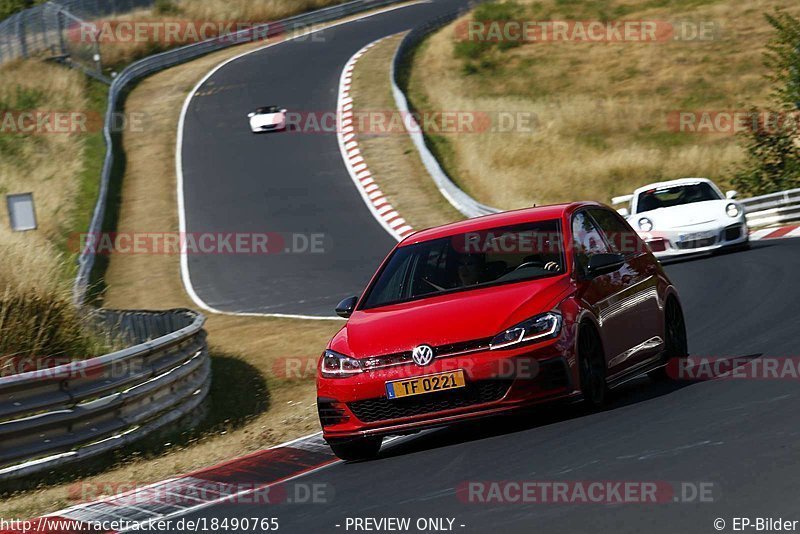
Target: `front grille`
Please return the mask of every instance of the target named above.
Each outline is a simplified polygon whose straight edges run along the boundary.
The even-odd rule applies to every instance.
[[[717,242],[717,237],[715,236],[713,237],[690,241],[677,242],[676,244],[678,248],[683,249],[693,249],[711,246]]]
[[[464,353],[481,350],[488,350],[491,338],[483,338],[469,341],[454,343],[432,347],[434,354],[434,358],[440,358],[449,357]],[[393,353],[371,357],[362,360],[363,367],[368,371],[396,365],[407,364],[413,363],[412,356],[412,350]]]
[[[512,380],[483,380],[455,390],[432,393],[416,396],[391,400],[383,398],[351,402],[348,406],[358,419],[366,423],[403,418],[458,408],[500,400],[505,396],[511,386]]]
[[[726,228],[723,234],[725,241],[732,241],[738,239],[742,236],[742,225],[738,224],[736,225],[732,225]]]

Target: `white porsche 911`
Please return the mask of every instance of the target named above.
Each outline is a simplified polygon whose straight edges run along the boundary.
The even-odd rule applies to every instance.
[[[286,116],[287,110],[276,106],[267,106],[258,108],[254,111],[248,114],[250,128],[253,133],[258,133],[282,130],[286,130]]]
[[[724,249],[744,249],[749,247],[749,234],[743,206],[735,200],[736,192],[731,190],[724,196],[713,182],[704,178],[685,178],[651,184],[638,189],[632,194],[611,199],[613,204],[630,203],[628,208],[618,210],[651,248],[656,257],[663,259],[680,255],[712,252]]]

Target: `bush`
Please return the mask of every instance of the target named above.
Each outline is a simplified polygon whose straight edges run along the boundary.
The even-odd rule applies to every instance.
[[[85,359],[102,354],[112,347],[102,335],[91,329],[83,312],[72,304],[69,280],[65,279],[60,261],[47,247],[35,246],[26,242],[27,235],[17,238],[4,238],[0,247],[0,375],[14,374],[19,371],[19,362],[24,361],[28,365],[48,367],[45,361],[65,362]]]
[[[489,71],[494,69],[498,62],[498,56],[492,52],[496,50],[503,52],[521,45],[522,41],[506,40],[471,40],[465,38],[455,40],[453,53],[455,57],[462,60],[462,66],[461,70],[464,75],[476,74],[482,71]],[[524,14],[524,10],[521,5],[513,1],[503,2],[493,1],[479,5],[472,13],[472,19],[476,22],[501,24],[505,21],[520,19]]]
[[[43,3],[47,0],[0,0],[0,21],[12,15],[17,12],[35,5]]]
[[[740,167],[730,182],[742,192],[752,195],[765,194],[800,187],[800,132],[797,119],[800,108],[800,21],[785,12],[778,11],[773,15],[766,15],[767,20],[776,29],[776,36],[768,46],[765,61],[771,72],[767,77],[774,87],[770,99],[774,109],[769,111],[769,115],[780,117],[780,123],[766,124],[767,119],[760,114],[756,126],[743,135],[743,144],[748,157],[745,163]]]
[[[481,21],[503,21],[515,19],[521,15],[523,11],[522,5],[514,1],[503,2],[493,1],[479,5],[474,11],[473,16],[474,20]]]
[[[175,4],[173,0],[156,0],[153,8],[156,14],[161,15],[170,15],[179,14],[181,11],[179,7]]]

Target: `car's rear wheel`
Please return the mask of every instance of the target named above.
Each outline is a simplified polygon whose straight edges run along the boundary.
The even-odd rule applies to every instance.
[[[688,340],[684,316],[680,305],[675,298],[669,298],[666,305],[665,312],[665,348],[663,362],[668,366],[673,359],[680,359],[688,357]],[[665,380],[668,376],[667,367],[665,366],[649,372],[648,375],[655,380]]]
[[[382,438],[369,437],[367,438],[361,438],[343,441],[331,441],[328,443],[335,455],[341,459],[347,461],[360,461],[372,459],[378,455],[382,442]]]
[[[605,402],[608,389],[606,381],[606,367],[604,354],[599,335],[591,325],[583,325],[580,330],[578,344],[578,357],[580,364],[580,370],[581,388],[585,404],[591,408],[600,408]]]

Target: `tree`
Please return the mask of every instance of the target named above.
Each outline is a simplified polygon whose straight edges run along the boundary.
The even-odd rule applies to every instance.
[[[800,187],[800,132],[798,128],[800,113],[800,20],[777,9],[774,15],[765,14],[767,21],[776,29],[776,34],[767,47],[765,54],[765,65],[771,70],[767,77],[773,87],[770,98],[774,109],[765,114],[752,109],[755,118],[753,125],[743,136],[744,147],[747,153],[747,160],[736,173],[732,181],[733,185],[743,192],[755,195]]]

